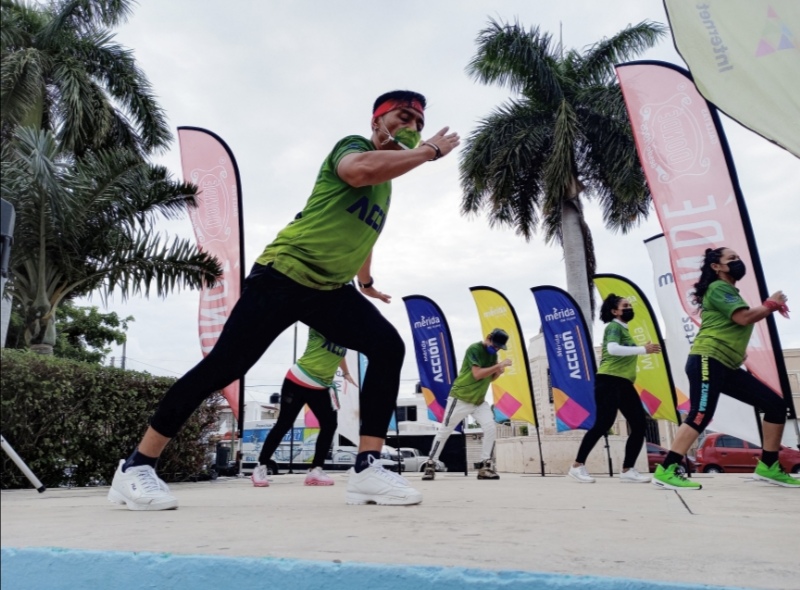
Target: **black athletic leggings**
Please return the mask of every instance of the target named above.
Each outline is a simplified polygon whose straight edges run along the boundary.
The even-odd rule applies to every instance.
[[[278,419],[266,438],[259,456],[259,464],[266,465],[285,435],[289,431],[304,405],[308,404],[320,424],[320,430],[316,441],[314,458],[312,462],[312,467],[323,467],[337,427],[337,412],[333,410],[328,390],[311,389],[285,379],[281,390],[280,411]]]
[[[268,266],[256,264],[245,282],[242,294],[227,320],[217,343],[208,355],[170,388],[150,421],[152,428],[165,437],[173,438],[184,423],[206,398],[243,376],[258,360],[277,336],[298,320],[316,330],[340,346],[363,353],[369,362],[360,394],[360,435],[385,438],[399,390],[399,380],[406,347],[396,329],[383,317],[375,306],[349,284],[333,290],[321,290],[303,286]]]
[[[631,431],[626,443],[623,469],[633,468],[640,452],[645,439],[646,421],[646,412],[632,382],[624,378],[603,374],[597,374],[595,385],[595,399],[597,407],[596,419],[593,427],[585,433],[576,458],[576,463],[585,463],[589,454],[601,437],[607,433],[613,424],[619,410],[629,423]]]
[[[712,420],[721,393],[764,411],[764,421],[776,424],[784,424],[787,416],[786,402],[777,394],[750,373],[742,369],[730,369],[717,360],[707,356],[692,354],[688,358],[685,370],[690,382],[690,411],[685,420],[687,424],[701,434]]]

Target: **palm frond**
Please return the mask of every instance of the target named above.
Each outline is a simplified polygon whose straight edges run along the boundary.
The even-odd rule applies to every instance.
[[[20,122],[35,109],[38,124],[49,129],[56,130],[67,146],[81,156],[88,150],[121,145],[132,148],[143,155],[166,147],[172,138],[165,114],[159,105],[144,73],[137,67],[132,52],[113,42],[113,33],[108,29],[126,19],[133,5],[133,0],[53,0],[48,4],[36,9],[24,10],[7,1],[3,3],[3,16],[9,16],[10,27],[3,18],[2,81],[3,128]],[[124,139],[128,144],[113,144]]]
[[[89,154],[77,164],[76,193],[82,196],[85,225],[93,232],[101,231],[103,227],[136,226],[151,227],[157,216],[173,219],[183,217],[187,212],[187,208],[195,204],[196,189],[194,185],[174,180],[166,167],[149,165],[130,150],[105,150]]]
[[[592,195],[598,199],[602,208],[606,227],[612,231],[626,233],[647,218],[649,213],[650,193],[637,154],[630,124],[618,86],[612,86],[603,91],[597,90],[591,99],[587,99],[578,112],[584,139],[580,144],[580,167],[583,174],[583,180]]]
[[[478,48],[476,54],[465,69],[469,76],[485,84],[497,84],[508,87],[513,91],[529,96],[535,96],[546,103],[559,100],[562,94],[554,68],[556,62],[552,52],[550,35],[539,32],[538,27],[526,30],[517,22],[510,24],[490,20],[488,26],[480,32],[476,41]]]
[[[138,132],[142,137],[142,145],[146,153],[166,147],[172,138],[164,111],[158,106],[150,84],[145,75],[137,66],[132,52],[119,45],[110,42],[113,37],[109,32],[85,38],[77,49],[90,75],[102,81],[106,90],[130,115],[132,120],[137,122]]]
[[[99,262],[93,273],[87,276],[84,284],[99,289],[104,297],[116,290],[124,300],[133,295],[141,294],[148,297],[152,288],[157,295],[163,297],[183,286],[196,289],[213,286],[222,274],[222,267],[216,258],[204,252],[198,251],[196,246],[188,240],[175,240],[170,244],[163,243],[161,235],[145,230],[141,230],[131,235],[129,242],[109,253],[108,257]]]
[[[553,129],[553,147],[546,160],[544,175],[546,186],[546,194],[545,207],[549,209],[559,207],[562,200],[572,198],[577,195],[568,194],[578,173],[575,163],[574,149],[579,132],[576,114],[569,103],[563,100],[557,109]]]
[[[0,18],[2,22],[0,29],[0,47],[4,53],[31,47],[32,43],[33,33],[41,28],[45,20],[42,10],[35,6],[9,0],[1,0],[0,5]]]
[[[530,239],[537,227],[539,200],[543,185],[541,176],[545,155],[550,148],[549,122],[547,115],[530,108],[526,102],[512,102],[496,110],[490,117],[480,123],[478,127],[467,139],[460,165],[461,182],[463,193],[461,209],[463,214],[474,214],[482,210],[486,210],[490,226],[499,225],[512,227],[526,239]]]
[[[668,28],[661,24],[649,21],[643,21],[635,25],[627,27],[609,39],[604,39],[593,45],[585,52],[578,78],[593,83],[607,83],[615,79],[614,65],[632,59],[653,46],[663,37],[667,34]]]
[[[50,132],[29,127],[19,127],[15,135],[15,141],[12,147],[14,156],[13,162],[9,162],[9,182],[17,182],[16,186],[3,182],[4,194],[13,197],[12,193],[25,188],[28,194],[36,194],[48,201],[54,215],[62,222],[69,222],[69,211],[74,201],[72,194],[63,188],[63,179],[67,172],[61,159],[62,153],[61,147]]]
[[[134,2],[130,0],[59,0],[53,4],[53,17],[44,33],[49,36],[56,35],[65,28],[81,30],[85,32],[98,27],[112,27],[125,22],[132,12]]]
[[[14,124],[20,124],[33,107],[41,107],[42,97],[45,90],[45,73],[48,68],[48,57],[35,48],[27,48],[3,55],[2,64],[0,68],[0,101],[2,105],[2,121]]]

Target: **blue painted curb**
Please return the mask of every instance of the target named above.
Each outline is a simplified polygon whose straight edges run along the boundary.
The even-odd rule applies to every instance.
[[[699,585],[591,576],[578,576],[533,572],[484,570],[453,567],[405,566],[385,564],[323,562],[276,558],[251,558],[148,553],[85,551],[50,548],[2,548],[0,555],[0,584],[4,590],[90,590],[101,589],[124,590],[219,590],[225,588],[265,588],[287,590],[355,590],[363,588],[373,590],[473,590],[493,589],[514,590],[721,590],[721,586]]]

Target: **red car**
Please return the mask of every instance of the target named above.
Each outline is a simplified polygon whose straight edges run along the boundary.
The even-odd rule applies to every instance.
[[[698,450],[696,457],[698,470],[707,473],[736,472],[753,472],[763,450],[759,446],[732,436],[720,433],[714,433],[706,436]],[[800,451],[783,446],[780,447],[778,460],[786,473],[800,473]]]

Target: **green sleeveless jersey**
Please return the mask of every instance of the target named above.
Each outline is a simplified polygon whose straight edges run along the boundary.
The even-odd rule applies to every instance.
[[[722,280],[716,280],[709,285],[702,302],[701,326],[690,350],[690,354],[703,355],[713,358],[731,369],[738,369],[743,362],[754,325],[741,326],[730,318],[737,310],[750,308],[734,286]]]
[[[622,356],[613,355],[609,354],[607,346],[611,342],[616,342],[622,346],[638,346],[630,335],[628,328],[617,321],[613,320],[607,324],[604,333],[600,364],[597,373],[624,378],[635,383],[636,375],[636,370],[638,355]]]
[[[336,171],[341,159],[349,154],[376,150],[370,140],[360,136],[348,136],[338,142],[323,162],[311,194],[303,210],[298,217],[282,230],[255,262],[264,265],[272,263],[274,268],[300,284],[313,288],[327,290],[339,288],[353,279],[371,251],[384,225],[390,204],[391,182],[358,188],[352,187],[339,178]]]
[[[331,342],[314,329],[309,328],[308,341],[305,351],[296,364],[307,374],[322,385],[329,386],[332,382],[341,361],[348,350]]]
[[[478,342],[469,346],[465,354],[461,369],[451,388],[450,396],[468,403],[479,405],[484,402],[487,391],[492,380],[491,376],[476,381],[472,373],[472,367],[486,368],[497,364],[497,355],[489,354],[483,342]]]

